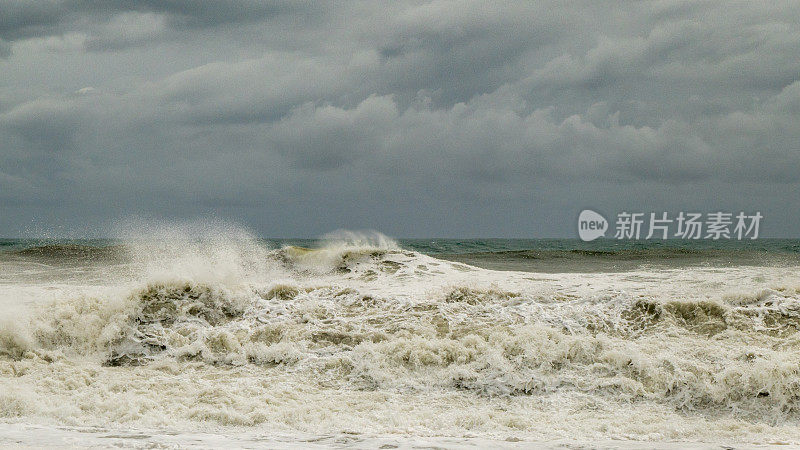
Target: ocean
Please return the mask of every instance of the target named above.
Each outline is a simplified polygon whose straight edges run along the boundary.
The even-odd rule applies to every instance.
[[[316,240],[264,240],[236,226],[162,226],[130,231],[108,240],[0,239],[0,446],[244,447],[471,448],[487,446],[514,447],[669,448],[800,444],[800,241],[763,239],[752,241],[661,241],[477,239],[392,239],[376,233],[337,232]]]

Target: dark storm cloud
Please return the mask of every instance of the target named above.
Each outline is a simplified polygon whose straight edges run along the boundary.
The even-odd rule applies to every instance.
[[[169,30],[201,30],[206,28],[253,23],[278,17],[284,14],[296,13],[308,16],[316,13],[320,8],[317,2],[225,0],[205,2],[170,0],[162,1],[131,1],[114,0],[101,2],[74,0],[46,0],[42,1],[0,0],[0,39],[11,41],[27,38],[59,35],[71,32],[84,32],[88,34],[84,47],[90,51],[112,51],[153,42],[160,38],[175,37]],[[0,58],[7,52],[7,44],[0,40]]]
[[[425,2],[78,2],[0,2],[0,200],[10,211],[0,218],[0,227],[12,233],[30,219],[101,222],[129,212],[178,217],[215,213],[251,224],[264,234],[306,235],[341,227],[374,227],[396,234],[563,235],[577,209],[593,205],[608,208],[761,209],[775,217],[773,234],[796,235],[800,221],[786,212],[786,204],[795,204],[800,184],[800,7],[789,3],[679,2],[480,2],[457,0]],[[61,205],[42,216],[41,207],[54,199]]]
[[[178,0],[129,1],[111,0],[102,2],[74,0],[43,0],[34,2],[23,0],[3,0],[0,5],[3,14],[0,20],[0,34],[11,37],[21,37],[33,34],[47,34],[59,31],[53,27],[66,23],[86,23],[85,19],[107,18],[112,15],[127,12],[152,12],[166,15],[170,22],[178,26],[215,26],[228,23],[257,21],[291,11],[302,11],[309,12],[313,10],[313,2],[292,1],[246,0],[222,0],[211,2],[184,1]]]
[[[29,2],[24,0],[12,0],[0,2],[0,10],[2,14],[0,18],[0,36],[7,40],[21,38],[34,34],[59,23],[66,11],[62,4],[56,1]]]

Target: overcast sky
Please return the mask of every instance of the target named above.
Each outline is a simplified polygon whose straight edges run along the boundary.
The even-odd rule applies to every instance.
[[[619,211],[762,211],[762,235],[800,237],[800,2],[640,1],[535,2],[435,1],[340,2],[300,1],[0,1],[0,237],[33,234],[102,234],[108,223],[134,215],[164,219],[215,217],[241,223],[268,237],[312,237],[338,228],[373,229],[398,237],[574,237],[578,211],[588,207],[611,215]]]

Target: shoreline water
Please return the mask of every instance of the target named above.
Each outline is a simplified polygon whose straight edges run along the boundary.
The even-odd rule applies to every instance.
[[[566,439],[536,440],[525,440],[514,437],[495,439],[473,436],[459,437],[399,435],[363,436],[357,433],[334,435],[296,435],[252,432],[226,433],[153,430],[109,429],[90,427],[59,427],[14,423],[0,423],[0,446],[19,448],[49,448],[79,445],[83,448],[193,448],[201,449],[250,448],[296,449],[319,448],[374,449],[408,449],[435,448],[456,450],[483,448],[528,449],[561,449],[628,450],[645,448],[656,450],[677,450],[736,449],[740,450],[778,448],[787,448],[787,442],[776,442],[769,444],[747,444],[726,441],[716,442],[676,441],[642,441],[619,439],[596,440],[591,442]]]

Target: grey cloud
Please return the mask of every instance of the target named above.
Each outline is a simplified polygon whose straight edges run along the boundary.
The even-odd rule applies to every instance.
[[[4,12],[0,16],[0,37],[11,40],[32,35],[57,25],[60,21],[62,16],[67,13],[67,8],[62,2],[45,0],[40,2],[31,2],[23,0],[5,0],[0,3],[0,11]]]
[[[97,29],[84,43],[86,49],[90,51],[109,51],[120,50],[132,47],[145,45],[166,35],[168,26],[166,18],[161,15],[150,13],[132,13],[128,12],[119,14],[111,18],[107,23],[100,25]]]
[[[39,99],[32,102],[24,104],[0,115],[0,126],[1,126],[18,135],[28,142],[40,145],[46,149],[55,151],[69,145],[76,130],[80,123],[80,117],[71,109],[69,104],[57,99]]]
[[[176,0],[131,2],[115,0],[104,2],[95,2],[79,0],[50,0],[38,1],[0,0],[0,58],[7,57],[10,52],[10,42],[32,38],[46,38],[52,36],[62,36],[68,33],[80,33],[86,36],[84,44],[87,51],[106,52],[141,47],[148,44],[188,37],[196,30],[211,29],[230,25],[237,27],[277,18],[283,15],[294,15],[295,19],[305,16],[312,16],[322,10],[321,4],[314,2],[227,0],[208,2],[197,2]]]
[[[318,107],[312,104],[303,105],[275,127],[272,133],[276,150],[291,160],[294,165],[308,169],[328,170],[346,165],[377,150],[397,117],[397,108],[391,97],[369,97],[350,111],[328,105]]]
[[[305,59],[298,55],[286,53],[270,53],[260,58],[232,63],[213,63],[175,74],[148,87],[167,104],[188,124],[273,122],[288,114],[293,107],[311,100],[316,101],[333,98],[354,81],[350,67],[335,60],[326,60]]]
[[[312,2],[295,2],[283,0],[225,0],[210,2],[198,2],[187,0],[149,0],[140,2],[117,1],[108,2],[105,6],[124,11],[154,12],[166,14],[175,25],[196,27],[213,26],[229,23],[256,21],[276,16],[286,12],[303,11],[310,11],[318,7]]]
[[[0,36],[19,38],[36,34],[45,35],[55,33],[54,27],[67,23],[78,25],[86,18],[106,18],[114,14],[129,12],[150,12],[164,14],[174,26],[213,26],[236,22],[252,22],[279,15],[286,12],[303,11],[307,12],[316,8],[313,3],[295,2],[275,0],[260,1],[250,0],[224,0],[212,2],[199,2],[180,0],[152,1],[142,1],[134,2],[115,0],[100,2],[77,0],[45,0],[33,2],[22,0],[3,0],[0,5],[3,14],[0,19]]]
[[[156,215],[181,216],[217,213],[254,224],[263,234],[306,234],[342,227],[384,227],[389,233],[438,235],[457,229],[485,235],[514,233],[531,215],[573,218],[573,209],[594,203],[606,208],[658,201],[673,209],[682,201],[711,208],[767,206],[786,223],[777,233],[791,233],[796,223],[777,205],[793,203],[800,184],[800,15],[800,7],[762,3],[690,2],[590,2],[572,5],[556,2],[475,2],[455,1],[342,3],[335,5],[271,2],[110,2],[101,7],[90,2],[2,3],[0,23],[0,72],[0,173],[1,201],[26,222],[47,202],[57,198],[64,206],[51,214],[80,214],[100,220],[128,210]],[[57,49],[38,38],[66,34],[79,44]],[[564,227],[543,219],[535,225],[542,235],[559,235]],[[683,198],[669,199],[664,190],[681,190]],[[0,224],[13,232],[15,221],[0,218]],[[743,195],[744,184],[761,194]]]

